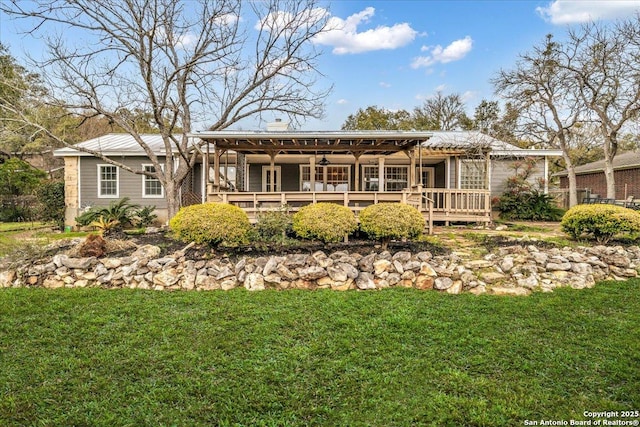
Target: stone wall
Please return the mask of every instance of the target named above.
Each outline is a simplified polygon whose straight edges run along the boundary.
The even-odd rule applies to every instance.
[[[578,289],[593,287],[597,281],[610,279],[619,280],[637,276],[640,271],[640,248],[636,246],[626,247],[592,247],[540,249],[533,245],[514,244],[475,260],[469,253],[455,252],[445,256],[433,256],[428,252],[411,253],[404,251],[393,254],[385,251],[363,255],[341,251],[327,254],[321,251],[310,254],[290,254],[281,256],[247,257],[234,261],[227,258],[204,260],[189,260],[181,250],[169,256],[160,257],[160,248],[148,245],[137,248],[130,256],[105,258],[75,258],[59,253],[50,259],[0,271],[0,287],[42,287],[46,288],[79,287],[122,288],[164,290],[227,290],[243,287],[251,291],[269,289],[297,289],[370,290],[394,287],[405,287],[423,290],[433,289],[454,294],[463,292],[511,295],[527,295],[536,290],[548,292],[557,287],[569,286]]]

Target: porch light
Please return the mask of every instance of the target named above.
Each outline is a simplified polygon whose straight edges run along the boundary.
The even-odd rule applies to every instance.
[[[324,154],[322,159],[318,161],[318,165],[325,166],[329,165],[330,163],[330,161],[326,158],[326,154],[325,156]]]

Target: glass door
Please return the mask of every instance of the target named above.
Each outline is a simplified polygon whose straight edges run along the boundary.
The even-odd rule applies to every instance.
[[[281,191],[281,166],[274,166],[273,177],[271,175],[271,170],[270,166],[262,166],[262,192],[277,192]]]

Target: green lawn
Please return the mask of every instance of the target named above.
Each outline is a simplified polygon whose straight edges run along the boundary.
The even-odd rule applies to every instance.
[[[640,279],[621,283],[607,282],[588,290],[561,289],[552,294],[537,294],[522,298],[443,294],[402,289],[371,292],[294,291],[249,293],[243,290],[205,293],[82,289],[55,290],[29,289],[0,289],[0,426],[46,425],[137,426],[148,425],[299,426],[523,425],[525,419],[583,419],[583,411],[639,410],[640,404]]]

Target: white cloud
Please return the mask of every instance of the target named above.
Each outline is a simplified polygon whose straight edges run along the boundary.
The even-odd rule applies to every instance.
[[[283,31],[288,32],[289,28],[298,29],[296,28],[303,29],[311,27],[321,22],[328,15],[328,11],[322,8],[304,9],[296,15],[286,11],[281,11],[271,12],[255,24],[254,29],[259,30],[264,30],[276,32]]]
[[[345,99],[339,99],[336,103],[340,105],[344,105],[348,103],[349,102]]]
[[[165,27],[158,27],[155,31],[155,36],[158,41],[163,44],[167,44],[172,43],[176,47],[182,49],[186,49],[191,46],[197,42],[198,38],[195,34],[187,32],[180,34],[176,34],[171,32],[167,32]]]
[[[544,7],[537,7],[536,11],[543,19],[556,25],[560,25],[585,22],[602,19],[610,19],[623,18],[632,15],[640,9],[640,1],[634,0],[598,0],[586,1],[564,0],[555,0],[550,2]]]
[[[478,93],[474,91],[465,91],[461,96],[461,101],[462,99],[463,103],[467,103],[473,100],[477,97]]]
[[[379,86],[385,88],[390,88],[391,86],[391,84],[390,83],[381,81],[380,83],[379,81]]]
[[[243,20],[239,16],[234,14],[228,13],[224,14],[223,14],[216,16],[213,20],[213,22],[218,25],[225,26],[229,26],[233,25],[237,22]]]
[[[337,17],[330,17],[324,31],[316,36],[313,41],[318,44],[333,46],[333,54],[349,54],[366,52],[385,49],[395,49],[406,45],[415,39],[417,32],[407,23],[402,23],[391,26],[379,26],[374,29],[358,32],[358,26],[369,21],[376,11],[372,6],[363,10],[344,19]]]
[[[447,86],[446,84],[439,84],[435,89],[436,92],[444,92],[446,90]]]
[[[430,55],[415,57],[411,65],[412,68],[428,67],[437,63],[441,63],[443,64],[459,60],[465,57],[471,50],[474,42],[470,36],[466,36],[465,38],[454,41],[446,47],[444,49],[441,45],[437,45],[434,47],[426,47],[426,49],[420,49],[423,51],[429,52]]]

